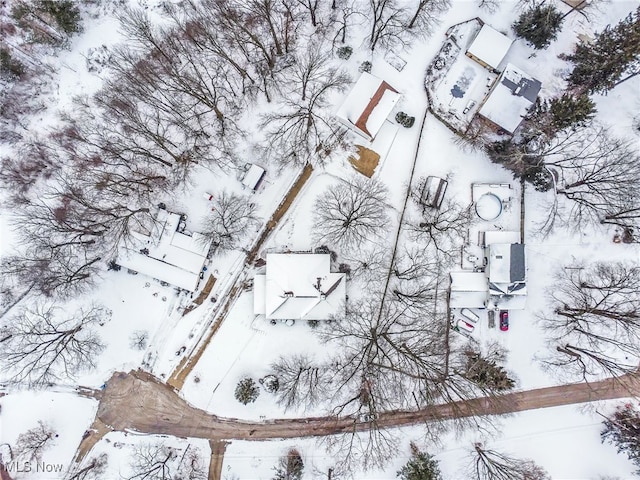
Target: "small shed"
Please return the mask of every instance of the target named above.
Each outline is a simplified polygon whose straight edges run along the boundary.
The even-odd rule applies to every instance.
[[[442,204],[448,184],[447,180],[434,176],[428,176],[424,184],[421,195],[421,203],[422,205],[438,209]]]
[[[513,42],[514,41],[485,23],[467,50],[466,55],[471,58],[484,67],[492,70],[496,69],[505,57]]]
[[[250,164],[250,166],[247,170],[242,180],[242,186],[248,188],[253,191],[256,191],[259,187],[266,174],[266,170],[259,166],[254,164]]]

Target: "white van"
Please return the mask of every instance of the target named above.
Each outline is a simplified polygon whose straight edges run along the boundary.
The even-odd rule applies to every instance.
[[[467,308],[462,308],[460,312],[462,316],[463,316],[468,320],[474,324],[478,322],[479,320],[479,316],[474,312]]]

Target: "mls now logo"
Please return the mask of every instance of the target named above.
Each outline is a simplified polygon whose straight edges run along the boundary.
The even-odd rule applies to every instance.
[[[59,473],[63,472],[64,466],[61,464],[42,462],[34,462],[26,461],[22,462],[18,461],[12,461],[4,464],[0,463],[0,470],[4,470],[9,473],[29,473],[33,472],[52,473]]]

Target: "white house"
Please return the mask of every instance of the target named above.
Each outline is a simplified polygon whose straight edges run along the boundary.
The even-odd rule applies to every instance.
[[[491,243],[485,247],[487,263],[486,269],[488,276],[489,295],[496,308],[509,309],[524,309],[527,296],[525,250],[524,245],[519,243]]]
[[[121,266],[175,286],[191,292],[197,289],[200,278],[212,241],[199,233],[188,234],[184,232],[184,223],[178,214],[159,209],[154,222],[148,233],[132,232],[130,241],[120,244],[116,263]]]
[[[401,95],[388,83],[364,71],[335,114],[338,120],[353,131],[369,141],[373,140],[394,108]]]
[[[486,68],[493,70],[497,69],[511,47],[514,41],[485,23],[478,32],[476,36],[466,51],[466,55],[474,60]]]
[[[266,319],[319,320],[326,320],[333,316],[343,315],[345,310],[346,288],[346,274],[330,272],[330,254],[293,253],[266,254],[266,273],[254,277],[254,314],[265,315]]]
[[[530,111],[536,101],[541,88],[541,82],[532,77],[517,67],[509,63],[501,75],[479,110],[478,114],[509,133],[513,133],[521,123],[523,119]]]

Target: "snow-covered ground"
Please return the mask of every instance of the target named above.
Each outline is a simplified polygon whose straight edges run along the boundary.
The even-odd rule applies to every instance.
[[[142,275],[130,275],[123,271],[106,273],[96,290],[85,297],[71,300],[69,305],[96,300],[112,310],[112,319],[98,330],[107,347],[99,358],[96,370],[78,377],[75,384],[98,388],[113,372],[141,367],[166,378],[210,326],[217,305],[208,301],[183,317],[189,298]],[[244,407],[232,395],[239,379],[247,375],[257,380],[269,371],[269,365],[281,355],[307,353],[322,358],[331,347],[320,343],[309,326],[301,322],[291,327],[254,319],[251,291],[242,293],[182,388],[181,395],[196,406],[218,415],[251,419],[325,414],[327,407],[286,412],[275,403],[275,398],[263,389],[256,402]],[[436,446],[425,446],[439,460],[446,479],[466,479],[461,469],[468,461],[467,450],[475,440],[543,465],[554,479],[583,479],[606,475],[631,478],[633,467],[612,446],[600,444],[601,418],[589,407],[570,406],[526,412],[500,419],[500,434],[487,440],[470,431],[459,437],[445,435]],[[510,312],[511,325],[508,332],[478,328],[479,340],[498,339],[508,350],[507,368],[518,378],[518,388],[529,389],[563,382],[542,369],[537,359],[546,349],[546,340],[535,315],[545,304],[544,292],[556,267],[582,261],[622,259],[640,261],[638,246],[611,243],[612,231],[578,235],[560,231],[543,239],[535,228],[544,217],[549,194],[527,189],[525,193],[528,295],[527,310]],[[371,60],[373,74],[388,81],[403,94],[390,119],[390,124],[398,110],[417,118],[412,129],[398,128],[389,152],[384,155],[373,177],[388,187],[391,223],[374,241],[385,245],[393,241],[410,176],[426,102],[423,74],[444,41],[444,31],[451,25],[477,16],[513,37],[509,27],[517,15],[511,2],[503,2],[497,13],[487,14],[470,1],[456,1],[428,40],[419,41],[395,54],[407,63],[400,73],[384,60],[384,51],[370,56],[364,44],[344,66],[354,80],[362,60]],[[0,443],[10,443],[40,420],[50,423],[59,436],[43,458],[44,463],[69,465],[83,433],[92,421],[97,403],[65,391],[20,392],[19,386],[0,399]],[[509,172],[490,162],[483,153],[457,144],[455,135],[429,114],[422,133],[413,179],[433,174],[450,180],[447,195],[465,204],[471,201],[471,183],[515,183]],[[542,81],[542,97],[551,98],[564,90],[562,76],[570,67],[557,55],[571,51],[577,34],[591,34],[627,15],[638,2],[616,1],[596,6],[589,23],[580,14],[570,14],[558,39],[547,50],[536,52],[519,39],[513,44],[507,58]],[[93,93],[101,84],[100,72],[88,72],[86,58],[90,50],[112,45],[121,39],[116,19],[110,13],[87,19],[85,30],[56,61],[59,67],[52,96],[57,105],[31,120],[40,130],[55,125],[58,110],[69,109],[72,95]],[[171,210],[187,213],[192,231],[209,208],[202,195],[227,190],[251,197],[262,220],[267,220],[299,172],[293,168],[281,169],[255,161],[268,170],[263,186],[254,195],[243,189],[237,175],[198,171],[196,183],[166,201]],[[311,438],[294,441],[234,442],[227,448],[222,478],[269,479],[273,474],[272,468],[289,447],[298,447],[306,463],[306,478],[315,478],[314,469],[326,473],[335,460]],[[344,157],[315,172],[264,248],[264,251],[312,249],[311,235],[315,197],[355,173]],[[638,76],[604,96],[595,96],[598,121],[611,126],[615,133],[638,144],[638,131],[631,129],[640,105]],[[111,459],[105,478],[118,478],[125,471],[132,444],[144,440],[137,436],[114,433],[102,440],[90,455],[108,452]],[[214,258],[208,268],[218,279],[210,296],[222,300],[245,261],[241,251]],[[394,458],[386,471],[356,473],[354,479],[393,478],[407,456]],[[421,427],[411,427],[397,432],[407,455],[409,439],[425,447]],[[8,226],[8,212],[0,213],[0,247],[6,254],[14,244]],[[148,346],[141,351],[131,346],[131,336],[138,331],[148,332]],[[162,439],[182,449],[191,441]],[[609,402],[596,406],[602,412],[609,411],[616,402]],[[194,441],[206,457],[209,451],[206,442]],[[62,478],[32,473],[17,478]],[[148,4],[153,11],[157,2],[131,2]]]

